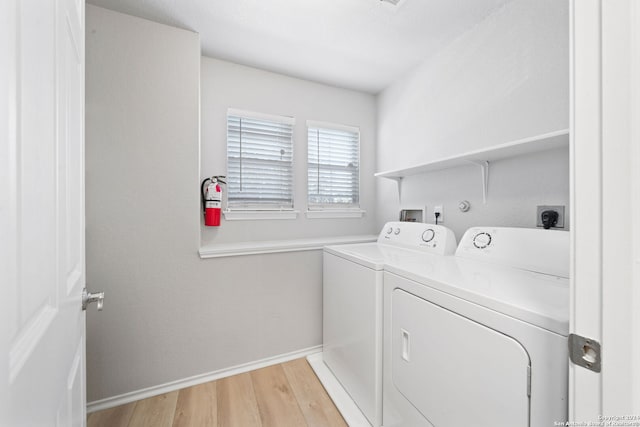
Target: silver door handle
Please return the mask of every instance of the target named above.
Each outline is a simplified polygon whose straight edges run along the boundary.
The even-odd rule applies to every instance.
[[[103,307],[104,299],[104,292],[89,293],[85,287],[82,294],[82,310],[86,310],[89,303],[97,302],[97,310],[102,311]]]

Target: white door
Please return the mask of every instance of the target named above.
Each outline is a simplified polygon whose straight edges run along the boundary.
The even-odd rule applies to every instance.
[[[572,217],[572,249],[571,332],[595,340],[601,344],[602,371],[596,372],[571,363],[569,393],[570,420],[583,423],[604,421],[623,422],[640,425],[640,285],[640,5],[637,0],[572,0],[572,7]]]
[[[0,4],[0,151],[0,258],[2,263],[0,273],[0,363],[0,426],[85,426],[85,315],[81,308],[82,291],[85,284],[84,231],[84,0],[3,0]]]

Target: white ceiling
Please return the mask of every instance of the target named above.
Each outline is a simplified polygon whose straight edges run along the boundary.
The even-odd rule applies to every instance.
[[[459,35],[482,20],[497,8],[513,0],[403,0],[397,8],[379,0],[87,0],[95,5],[200,33],[203,55],[217,58],[323,83],[373,93],[378,92]]]

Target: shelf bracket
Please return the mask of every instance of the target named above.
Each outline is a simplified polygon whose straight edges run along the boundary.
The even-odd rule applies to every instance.
[[[402,183],[403,177],[393,177],[392,179],[396,182],[397,186],[398,194],[398,199],[399,205],[402,205]]]
[[[471,163],[476,165],[480,167],[481,174],[482,184],[483,204],[486,204],[487,200],[488,192],[489,166],[489,161],[479,161],[467,160]]]

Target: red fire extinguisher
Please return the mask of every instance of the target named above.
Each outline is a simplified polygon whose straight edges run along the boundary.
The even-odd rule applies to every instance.
[[[224,184],[227,183],[221,179],[226,177],[224,176],[212,176],[214,177],[203,179],[201,186],[201,191],[204,214],[205,226],[220,226],[222,199],[222,192],[220,184]]]

